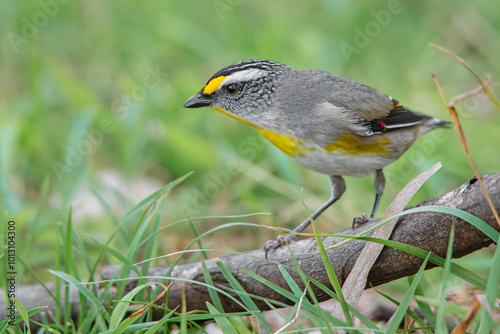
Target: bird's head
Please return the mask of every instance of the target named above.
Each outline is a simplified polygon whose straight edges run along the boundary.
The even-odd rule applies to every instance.
[[[184,105],[185,108],[191,108],[210,107],[247,124],[254,126],[259,123],[259,118],[263,117],[271,105],[276,88],[275,84],[278,76],[292,69],[284,64],[265,60],[248,60],[235,63],[227,66],[215,73],[207,82],[200,92],[188,99]]]

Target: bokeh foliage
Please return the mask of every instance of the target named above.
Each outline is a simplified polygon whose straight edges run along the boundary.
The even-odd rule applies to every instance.
[[[449,98],[478,86],[473,77],[450,57],[428,47],[430,42],[449,48],[465,59],[479,74],[492,73],[495,78],[499,77],[500,32],[499,3],[492,1],[356,1],[238,1],[234,0],[174,1],[4,1],[0,6],[2,17],[0,21],[0,202],[5,219],[16,219],[19,235],[30,244],[19,243],[20,253],[35,269],[51,267],[59,223],[66,221],[69,207],[73,205],[75,230],[105,240],[113,226],[113,217],[119,217],[141,199],[168,182],[190,171],[195,173],[170,194],[163,217],[165,223],[188,216],[229,215],[266,211],[273,215],[250,218],[244,221],[290,227],[308,215],[301,202],[301,196],[311,211],[329,196],[327,177],[303,169],[260,138],[254,130],[212,110],[182,110],[183,102],[198,90],[215,71],[232,62],[255,58],[276,60],[298,68],[316,68],[338,74],[374,87],[392,96],[410,108],[446,119],[447,115],[430,76],[431,71],[437,73]],[[388,182],[379,214],[408,181],[438,161],[445,167],[419,191],[413,203],[439,195],[461,184],[473,175],[453,130],[438,130],[420,139],[401,159],[386,169]],[[473,156],[482,174],[497,171],[500,161],[497,130],[500,117],[485,97],[478,97],[458,107]],[[374,195],[372,178],[348,178],[345,196],[318,221],[320,229],[330,232],[348,226],[352,215],[370,211]],[[270,232],[229,230],[212,236],[218,248],[243,250],[262,246],[265,240],[275,236]],[[182,248],[193,236],[190,227],[180,227],[161,237],[166,252]],[[197,225],[200,230],[216,226],[220,221],[213,219]],[[103,210],[98,197],[110,205],[110,211]],[[498,85],[491,88],[498,96]]]

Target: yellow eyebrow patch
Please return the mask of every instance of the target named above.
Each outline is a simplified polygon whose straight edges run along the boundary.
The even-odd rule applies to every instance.
[[[203,89],[203,94],[209,95],[215,92],[219,87],[222,81],[228,77],[226,76],[220,76],[210,80],[205,86]]]

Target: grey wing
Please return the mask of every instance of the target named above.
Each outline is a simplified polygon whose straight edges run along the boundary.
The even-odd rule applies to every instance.
[[[332,89],[329,95],[329,102],[338,107],[342,108],[353,116],[365,121],[367,121],[388,116],[390,112],[394,107],[394,103],[391,98],[372,88],[342,77],[336,76],[336,77],[332,84]]]
[[[423,124],[433,118],[427,115],[411,111],[392,98],[387,96],[372,88],[358,83],[342,77],[337,77],[336,82],[335,89],[330,96],[329,102],[338,107],[342,108],[353,116],[358,119],[357,125],[361,125],[363,129],[360,133],[366,135],[374,134],[411,127]]]

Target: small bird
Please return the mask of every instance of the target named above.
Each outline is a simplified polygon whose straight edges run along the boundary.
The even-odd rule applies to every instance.
[[[315,219],[342,196],[346,188],[343,176],[361,177],[370,174],[375,174],[375,200],[370,218],[374,219],[385,185],[383,168],[397,159],[412,145],[419,136],[435,128],[445,126],[451,123],[423,114],[411,111],[394,99],[372,88],[331,73],[313,69],[295,69],[277,62],[265,60],[246,60],[229,65],[221,69],[210,78],[200,92],[189,98],[184,105],[185,108],[209,107],[253,127],[281,151],[303,166],[317,172],[329,175],[331,187],[331,198],[291,232],[300,233]],[[267,242],[264,249],[266,257],[268,252],[296,239],[296,235],[290,234]],[[364,223],[370,219],[364,214],[353,218],[353,225]]]

